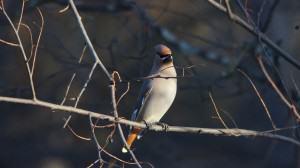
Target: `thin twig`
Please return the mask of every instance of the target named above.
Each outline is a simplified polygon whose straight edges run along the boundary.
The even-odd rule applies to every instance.
[[[117,123],[117,127],[122,141],[125,147],[126,147],[134,161],[139,168],[143,168],[142,167],[137,159],[135,155],[129,147],[129,146],[126,141],[126,138],[125,137],[121,126],[120,123]],[[115,94],[115,83],[114,83],[110,85],[111,95],[112,102],[113,112],[115,118],[120,118],[118,117],[117,106]]]
[[[300,125],[296,125],[294,126],[290,126],[281,128],[277,128],[276,130],[271,129],[273,130],[262,131],[265,132],[269,132],[267,133],[282,131],[294,129],[298,129],[300,126]]]
[[[113,163],[106,161],[102,160],[102,163],[104,163],[98,167],[101,168],[105,165],[104,164],[107,164],[108,166],[108,168],[112,168],[108,165],[111,165]],[[96,160],[88,166],[85,168],[90,168],[95,166],[95,164],[99,162],[99,159]],[[115,168],[115,167],[119,168],[123,168],[119,165],[115,164],[113,164],[113,167]]]
[[[22,5],[19,19],[17,26],[17,32],[19,32],[19,29],[22,22],[22,19],[24,11],[24,6],[25,2],[26,1],[22,0]]]
[[[167,79],[171,79],[175,78],[173,79],[189,78],[193,77],[195,76],[189,76],[185,75],[185,69],[190,69],[198,65],[189,65],[191,66],[183,67],[179,67],[171,66],[166,68],[162,70],[160,71],[162,71],[169,68],[175,67],[177,70],[178,68],[182,69],[182,75],[177,75],[176,77],[172,76],[161,76],[160,73],[158,73],[151,75],[143,77],[136,78],[128,80],[120,80],[116,81],[116,83],[118,82],[122,83],[133,82],[139,82],[145,80],[157,78]],[[119,79],[119,76],[118,77]]]
[[[67,11],[69,9],[70,5],[68,5],[70,4],[66,5],[63,9],[59,10],[59,13],[63,13]]]
[[[38,49],[40,42],[41,36],[43,31],[44,25],[44,18],[42,13],[40,9],[38,7],[37,10],[41,18],[41,24],[39,33],[38,38],[36,43],[35,48],[33,55],[33,58],[31,71],[31,75],[33,75],[35,69],[35,65],[37,54]]]
[[[263,33],[251,25],[249,24],[241,18],[233,13],[232,14],[231,20],[237,23],[246,29],[251,33],[257,36],[264,42],[273,49],[279,53],[281,54],[279,55],[283,58],[298,69],[300,70],[300,64],[298,60],[297,60],[284,50],[275,43]],[[223,12],[227,12],[227,8],[223,5],[219,3],[214,0],[208,0],[208,1],[210,4],[218,9]]]
[[[89,115],[89,119],[91,131],[93,139],[97,147],[98,153],[99,165],[100,163],[99,167],[102,167],[103,165],[103,160],[101,155],[102,149],[102,148],[99,144],[99,143],[95,134],[95,133],[94,129],[95,131],[93,124],[94,126],[91,115]]]
[[[85,91],[88,85],[95,70],[97,64],[95,62],[91,69],[89,73],[88,78],[84,84],[82,88],[79,93],[75,99],[76,100],[74,105],[75,109],[77,107],[81,97]],[[75,77],[74,73],[72,77],[72,78],[69,84],[69,85],[71,84],[73,80],[73,76]],[[70,120],[71,116],[72,115],[70,115],[67,120],[68,121]],[[66,123],[63,125],[67,125],[67,121]]]
[[[20,48],[26,65],[27,71],[29,78],[31,88],[33,99],[33,101],[37,100],[36,96],[35,87],[33,80],[33,76],[31,72],[30,67],[28,60],[28,58],[24,49],[22,41],[19,35],[19,33],[16,28],[11,19],[8,15],[5,9],[3,1],[1,1],[1,4],[3,13],[8,21],[14,32],[17,38],[19,45]]]
[[[62,105],[65,103],[65,102],[69,93],[72,83],[76,75],[76,73],[73,73],[73,74],[67,86],[63,99],[61,103],[59,104]]]
[[[99,147],[101,148],[101,152],[103,152],[113,159],[120,162],[124,164],[128,164],[131,165],[136,164],[135,162],[131,162],[123,160],[119,158],[105,150],[105,149],[108,144],[109,140],[113,135],[115,131],[116,125],[117,124],[109,124],[111,125],[115,128],[112,131],[107,137],[105,145],[102,147],[98,142]],[[97,163],[98,163],[100,159],[97,159],[97,160],[90,164],[88,167],[92,167],[93,166]],[[139,162],[142,164],[147,164],[151,167],[153,167],[150,163],[146,162]],[[96,128],[97,126],[93,123],[91,121],[92,127],[92,128]],[[106,163],[104,162],[106,161],[102,160],[103,163]],[[111,162],[108,163],[111,164]],[[106,127],[105,125],[104,127]],[[90,115],[89,116],[90,118]]]
[[[300,115],[298,111],[296,106],[292,103],[290,103],[277,86],[270,76],[266,69],[262,60],[262,57],[259,55],[257,58],[259,65],[262,71],[266,78],[280,98],[284,103],[292,112],[292,113],[296,118],[297,121],[300,122]]]
[[[225,0],[225,4],[229,18],[232,19],[233,17],[233,15],[229,1],[230,0]]]
[[[97,63],[94,63],[94,64],[89,73],[88,78],[84,84],[81,90],[76,98],[76,101],[74,106],[75,108],[77,107],[80,100],[80,99],[85,91],[89,83],[90,82],[94,72],[97,65]]]
[[[74,131],[70,125],[67,125],[67,127],[74,136],[78,138],[83,140],[90,141],[91,139],[92,138],[87,138],[79,135]]]
[[[118,105],[123,98],[124,96],[125,98],[125,95],[129,92],[130,88],[130,82],[127,82],[127,88],[125,92],[121,95],[117,101],[117,107]]]
[[[19,47],[21,45],[11,42],[1,39],[0,38],[0,42],[11,46]]]
[[[255,92],[264,108],[267,115],[271,123],[274,130],[278,129],[277,128],[271,116],[271,114],[267,106],[262,97],[257,89],[255,85],[251,79],[245,72],[240,69],[237,69],[237,71],[239,71],[250,83]]]
[[[115,124],[99,125],[95,125],[94,123],[94,128],[108,128],[116,126],[115,125]]]
[[[290,76],[290,77],[295,88],[297,95],[300,95],[300,91],[299,87],[296,82],[293,74]]]
[[[117,103],[116,103],[118,107],[118,105],[119,103],[125,95],[129,92],[130,88],[130,82],[127,82],[127,88],[123,94],[122,92],[122,94],[117,101]],[[113,71],[112,76],[115,80],[115,75],[120,83],[121,81],[122,83],[122,79],[119,73],[117,72],[119,71]]]
[[[74,72],[67,86],[64,97],[61,103],[62,106],[65,102],[68,96],[69,92],[70,89],[74,79],[76,76],[76,72]],[[80,65],[82,61],[85,54],[86,49],[86,47],[87,49],[86,44],[83,49],[80,57],[78,61],[78,62]],[[70,121],[71,117],[71,115],[69,115],[64,124],[63,127],[64,129],[67,126],[69,121]]]
[[[236,128],[238,128],[238,126],[234,119],[231,115],[230,113],[223,109],[220,109],[220,111],[222,111],[229,119],[235,127]]]
[[[81,97],[85,91],[91,79],[96,67],[97,67],[97,63],[95,62],[89,73],[88,78],[84,84],[82,88],[76,98],[76,101],[74,105],[75,109],[77,107],[79,102],[81,98]],[[65,127],[68,123],[70,120],[72,116],[70,115],[69,115],[63,127],[64,129]]]
[[[109,145],[108,144],[112,142],[112,139],[114,134],[116,130],[116,124],[113,124],[113,129],[107,137],[103,148],[105,148]]]
[[[31,29],[27,24],[21,23],[21,26],[25,27],[27,29],[30,36],[30,40],[31,44],[30,54],[28,59],[28,63],[30,61],[33,53],[34,47],[33,41],[33,37]]]
[[[81,17],[73,1],[74,0],[69,0],[69,2],[74,13],[76,17],[82,33],[89,48],[97,64],[99,64],[99,65],[102,69],[106,75],[109,80],[112,81],[112,78],[110,74],[106,68],[103,64],[96,52],[91,42],[89,37],[81,20]]]
[[[83,50],[82,49],[81,55],[78,61],[78,62],[80,65],[82,61],[84,56],[85,56],[86,48],[87,50],[87,45],[84,45]]]
[[[209,96],[213,104],[214,110],[215,108],[215,112],[217,113],[218,118],[221,122],[224,127],[228,129],[228,127],[224,121],[219,113],[219,111],[216,105],[212,96],[211,92],[209,92]]]

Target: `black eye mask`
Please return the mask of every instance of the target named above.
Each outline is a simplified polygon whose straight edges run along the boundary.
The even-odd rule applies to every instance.
[[[160,56],[160,58],[169,57],[171,56],[171,54],[167,54],[165,55],[158,53],[156,54]]]
[[[167,63],[172,62],[173,58],[172,55],[168,54],[170,55],[160,55],[160,61],[163,63]]]

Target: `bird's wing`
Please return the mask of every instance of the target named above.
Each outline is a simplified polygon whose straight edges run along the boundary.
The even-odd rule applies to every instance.
[[[134,121],[136,120],[140,111],[147,100],[151,92],[153,87],[151,78],[144,81],[142,86],[141,89],[140,94],[139,94],[136,106],[131,116],[131,120]],[[143,135],[144,131],[142,131],[138,134],[137,139],[140,139]],[[129,127],[129,132],[133,131],[132,130],[132,126]]]
[[[145,80],[142,86],[140,93],[138,97],[137,104],[132,114],[131,119],[132,120],[136,120],[138,115],[144,104],[147,100],[151,92],[153,87],[152,84],[153,80],[152,79],[149,79]]]

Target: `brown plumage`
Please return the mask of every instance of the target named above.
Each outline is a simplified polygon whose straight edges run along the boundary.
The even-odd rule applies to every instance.
[[[157,54],[162,55],[171,55],[172,54],[171,49],[166,46],[162,44],[159,44],[154,47],[154,48]]]

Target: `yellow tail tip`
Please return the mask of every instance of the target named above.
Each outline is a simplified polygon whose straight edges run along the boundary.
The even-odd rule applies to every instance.
[[[122,153],[127,153],[129,151],[125,148],[127,147],[123,147],[122,149]]]

